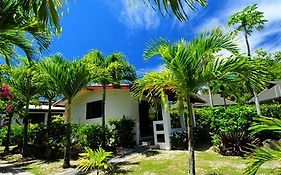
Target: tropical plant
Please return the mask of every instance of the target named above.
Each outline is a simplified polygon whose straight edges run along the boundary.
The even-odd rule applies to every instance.
[[[0,3],[0,56],[3,56],[9,65],[11,57],[15,55],[16,51],[16,47],[18,47],[24,51],[28,59],[31,60],[34,58],[34,54],[39,50],[40,51],[44,50],[49,47],[50,41],[50,35],[47,27],[43,27],[36,17],[35,18],[33,13],[26,13],[24,6],[31,2],[24,3],[23,1],[13,0],[1,0]],[[31,40],[35,40],[39,49],[35,48],[35,43]]]
[[[250,161],[249,160],[249,165],[246,169],[244,173],[244,174],[249,175],[255,175],[258,170],[261,166],[267,162],[273,161],[275,160],[280,162],[281,160],[281,145],[279,141],[278,142],[272,143],[273,147],[256,147]],[[257,119],[257,123],[256,123],[250,128],[249,128],[253,133],[257,133],[263,131],[271,131],[275,132],[280,133],[281,129],[281,119],[266,117],[261,117]]]
[[[110,84],[117,86],[121,83],[124,82],[131,82],[136,79],[136,75],[135,70],[133,66],[129,64],[122,53],[114,53],[106,57],[100,52],[96,50],[93,50],[86,54],[83,59],[86,63],[88,66],[89,71],[90,71],[93,76],[94,81],[102,85],[103,89],[102,102],[102,124],[104,127],[105,123],[105,109],[106,91],[106,87]]]
[[[39,87],[38,74],[36,70],[34,68],[27,60],[28,59],[23,58],[23,65],[21,65],[12,69],[9,80],[8,80],[10,85],[13,89],[16,96],[23,101],[25,109],[25,112],[23,118],[24,129],[23,134],[24,132],[23,143],[23,156],[27,156],[28,134],[28,118],[29,106],[32,100],[33,100],[37,99],[39,91],[38,88]]]
[[[199,36],[195,37],[192,41],[188,42],[181,40],[177,44],[172,44],[162,39],[159,41],[151,43],[144,52],[144,58],[148,59],[156,55],[160,55],[165,63],[165,69],[160,73],[152,72],[145,75],[142,79],[136,80],[132,88],[134,96],[140,101],[145,91],[147,93],[146,97],[151,98],[151,96],[158,96],[164,101],[166,90],[171,91],[175,93],[177,98],[182,104],[186,100],[188,115],[188,135],[189,157],[189,174],[194,175],[195,173],[195,165],[193,133],[193,111],[191,101],[192,96],[205,84],[222,76],[232,75],[237,68],[241,68],[247,60],[236,57],[230,57],[225,59],[221,58],[217,58],[212,54],[216,53],[222,49],[225,49],[237,55],[238,49],[231,34],[225,34],[218,28],[208,32],[203,33]]]
[[[171,16],[171,12],[181,21],[188,19],[187,10],[186,6],[188,6],[192,11],[196,10],[197,5],[200,5],[204,7],[207,6],[207,0],[184,0],[186,1],[180,0],[153,0],[155,1],[147,0],[142,0],[146,3],[149,3],[154,10],[156,10],[158,9],[161,13],[163,16],[163,11],[167,12],[169,16],[170,14]],[[133,0],[129,0],[133,2],[135,1]]]
[[[86,152],[85,153],[81,153],[80,156],[82,156],[79,161],[77,168],[84,172],[94,169],[98,172],[95,174],[99,175],[99,174],[101,170],[105,171],[109,169],[110,165],[108,161],[110,160],[108,159],[112,156],[112,152],[107,152],[101,148],[98,149],[94,151],[92,149],[85,147]]]
[[[64,116],[66,127],[66,136],[65,151],[63,167],[66,168],[70,167],[70,153],[71,139],[70,141],[71,135],[71,109],[72,105],[71,104],[73,99],[78,92],[90,82],[90,73],[87,68],[86,64],[79,60],[77,62],[76,60],[69,62],[58,56],[55,56],[51,58],[53,59],[49,59],[41,63],[42,70],[44,70],[50,77],[52,83],[56,88],[64,97],[68,101],[65,105],[65,111]]]
[[[54,100],[59,94],[58,89],[57,91],[56,86],[53,86],[52,81],[52,80],[49,74],[48,74],[40,68],[43,68],[39,66],[38,65],[37,69],[40,74],[39,77],[41,84],[40,84],[41,86],[39,90],[40,90],[40,96],[46,99],[47,99],[48,103],[47,125],[47,129],[48,131],[50,126],[52,113],[51,112],[52,104]],[[47,131],[47,134],[47,139],[48,137]]]
[[[115,138],[115,142],[117,146],[126,147],[132,147],[134,144],[134,137],[133,130],[135,126],[135,124],[134,120],[129,118],[125,116],[124,116],[120,119],[113,119],[109,121],[109,123],[112,127],[113,125],[113,133]]]
[[[257,4],[253,4],[255,5],[248,6],[241,11],[233,14],[230,18],[228,24],[230,26],[236,26],[236,30],[244,33],[247,49],[247,54],[250,59],[251,57],[251,51],[248,37],[252,34],[255,29],[258,30],[262,30],[264,27],[264,23],[268,21],[264,18],[264,13],[257,10]],[[257,90],[260,90],[253,87],[252,88],[251,82],[250,80],[246,80],[249,85],[249,87],[253,93],[255,99],[257,114],[261,114],[259,101],[257,93]]]

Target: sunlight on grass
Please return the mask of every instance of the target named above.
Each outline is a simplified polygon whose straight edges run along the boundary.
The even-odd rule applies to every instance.
[[[160,154],[154,156],[148,157],[144,155],[139,155],[123,165],[120,166],[115,175],[127,174],[132,175],[138,175],[142,174],[149,175],[165,175],[169,174],[178,175],[187,175],[187,152],[183,151],[160,151]],[[247,164],[247,160],[242,158],[236,157],[228,157],[222,156],[211,151],[204,151],[202,152],[196,152],[196,158],[197,174],[204,175],[221,175],[219,174],[228,175],[237,175],[242,174]],[[277,175],[277,173],[272,172],[272,165],[267,165],[262,167],[258,173],[259,175],[266,174],[270,174]]]

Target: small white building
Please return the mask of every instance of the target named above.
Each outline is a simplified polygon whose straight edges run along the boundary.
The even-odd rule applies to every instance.
[[[106,87],[105,114],[105,119],[107,124],[110,119],[116,118],[121,118],[125,116],[134,120],[135,122],[135,127],[134,131],[136,144],[141,144],[142,142],[154,140],[154,143],[162,149],[171,149],[170,140],[170,136],[173,131],[185,129],[184,119],[182,115],[181,122],[181,128],[171,128],[171,122],[169,110],[169,106],[160,104],[157,106],[151,107],[147,100],[142,100],[139,104],[132,96],[131,91],[131,86],[127,84],[123,84],[117,87],[110,85]],[[101,119],[102,112],[102,100],[103,90],[102,86],[97,85],[95,86],[89,86],[84,88],[73,98],[72,102],[71,111],[72,117],[71,119],[72,123],[87,124],[93,123],[97,123],[102,124],[102,117]],[[54,106],[58,105],[62,105],[66,103],[66,101],[61,101],[54,104]],[[170,98],[169,98],[167,94],[167,103]],[[165,106],[166,109],[162,108]]]

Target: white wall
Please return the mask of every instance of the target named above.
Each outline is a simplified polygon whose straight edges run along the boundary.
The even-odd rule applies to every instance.
[[[131,96],[131,92],[127,89],[108,89],[106,91],[105,112],[106,122],[111,119],[114,118],[120,118],[124,115],[133,119],[137,122],[139,121],[139,117],[138,104]],[[96,101],[102,99],[102,90],[84,90],[81,92],[73,99],[72,104],[72,122],[75,123],[87,124],[88,123],[100,123],[101,125],[102,119],[100,118],[90,119],[86,119],[86,104],[90,102]]]

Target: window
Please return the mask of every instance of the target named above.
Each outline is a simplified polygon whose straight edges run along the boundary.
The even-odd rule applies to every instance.
[[[99,101],[95,101],[93,102],[87,103],[86,110],[86,119],[90,119],[103,117],[102,116],[102,102],[100,99]]]

